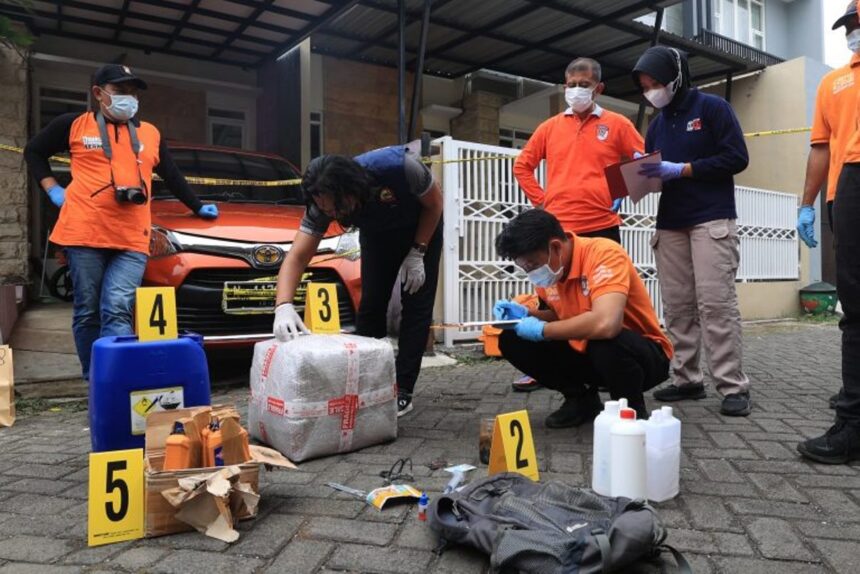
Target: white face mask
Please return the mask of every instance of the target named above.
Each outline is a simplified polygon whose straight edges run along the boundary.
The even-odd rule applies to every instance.
[[[527,273],[529,279],[536,287],[546,288],[550,287],[557,283],[563,272],[563,265],[556,271],[552,270],[549,264],[549,259],[551,259],[551,248],[548,251],[548,262],[542,266]]]
[[[568,105],[574,112],[579,113],[584,112],[590,108],[593,102],[593,89],[580,87],[567,87],[565,90],[565,100]]]
[[[856,54],[860,53],[860,29],[856,29],[846,35],[846,39],[848,48],[851,52]]]
[[[672,101],[674,94],[669,87],[663,86],[665,87],[648,90],[644,92],[644,96],[656,109],[661,109],[668,105]]]
[[[110,94],[111,102],[109,106],[104,107],[112,119],[121,122],[126,122],[135,116],[138,110],[138,101],[136,97],[131,95]]]

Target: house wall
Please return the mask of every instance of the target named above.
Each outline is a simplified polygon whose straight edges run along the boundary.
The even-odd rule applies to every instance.
[[[324,148],[326,153],[354,155],[376,148],[395,144],[398,140],[398,107],[397,70],[391,68],[328,57],[322,59],[323,66],[324,134]],[[407,101],[411,101],[412,83],[412,73],[406,75]],[[407,120],[409,112],[407,107]]]
[[[0,285],[28,284],[28,250],[27,174],[22,155],[0,150],[0,227]],[[27,139],[27,128],[28,72],[25,64],[16,52],[0,46],[0,132],[0,143],[23,148]]]

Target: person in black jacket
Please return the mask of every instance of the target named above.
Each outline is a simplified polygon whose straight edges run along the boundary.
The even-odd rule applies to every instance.
[[[661,178],[663,183],[656,224],[657,229],[652,240],[664,306],[665,323],[675,349],[672,365],[674,384],[655,391],[654,398],[663,401],[705,398],[699,350],[702,345],[717,389],[723,397],[721,413],[732,416],[747,416],[750,412],[749,381],[742,368],[742,336],[735,284],[739,255],[733,176],[748,167],[748,154],[740,126],[729,104],[721,98],[691,88],[686,55],[676,49],[657,46],[648,49],[639,59],[633,71],[634,81],[647,100],[660,111],[649,126],[645,141],[646,152],[661,150],[663,162],[644,166],[641,174]]]

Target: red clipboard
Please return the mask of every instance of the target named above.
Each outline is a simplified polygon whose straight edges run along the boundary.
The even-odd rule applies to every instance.
[[[658,178],[647,178],[637,175],[641,165],[657,163],[663,160],[660,150],[644,155],[638,158],[615,163],[605,168],[605,175],[612,199],[618,199],[630,196],[635,204],[646,195],[660,190],[662,181]]]

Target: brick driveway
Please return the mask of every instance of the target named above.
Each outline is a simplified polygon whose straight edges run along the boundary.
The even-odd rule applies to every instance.
[[[544,390],[527,395],[508,392],[515,372],[502,361],[468,360],[455,367],[425,370],[419,382],[415,411],[401,421],[401,437],[392,444],[302,464],[300,471],[263,473],[260,518],[240,525],[241,539],[232,546],[192,533],[90,549],[86,547],[86,467],[89,442],[85,412],[49,412],[20,419],[12,429],[0,429],[0,574],[101,572],[216,573],[357,571],[362,572],[484,572],[489,565],[482,555],[454,548],[437,557],[432,551],[437,542],[412,509],[398,508],[379,512],[323,486],[333,480],[365,490],[382,485],[378,473],[400,457],[412,457],[417,486],[437,494],[449,478],[441,471],[431,471],[427,465],[435,460],[477,463],[478,418],[525,407],[530,411],[542,478],[554,478],[578,485],[588,485],[591,429],[547,430],[542,418],[560,403],[557,394]],[[733,419],[719,415],[716,396],[676,409],[683,422],[682,496],[657,508],[670,529],[669,541],[688,555],[697,573],[860,573],[860,467],[816,465],[799,460],[794,449],[797,440],[817,435],[829,426],[833,414],[825,405],[839,378],[839,331],[832,326],[789,323],[745,328],[746,369],[753,382],[754,413],[750,418]],[[215,398],[243,403],[247,392],[235,389]]]

